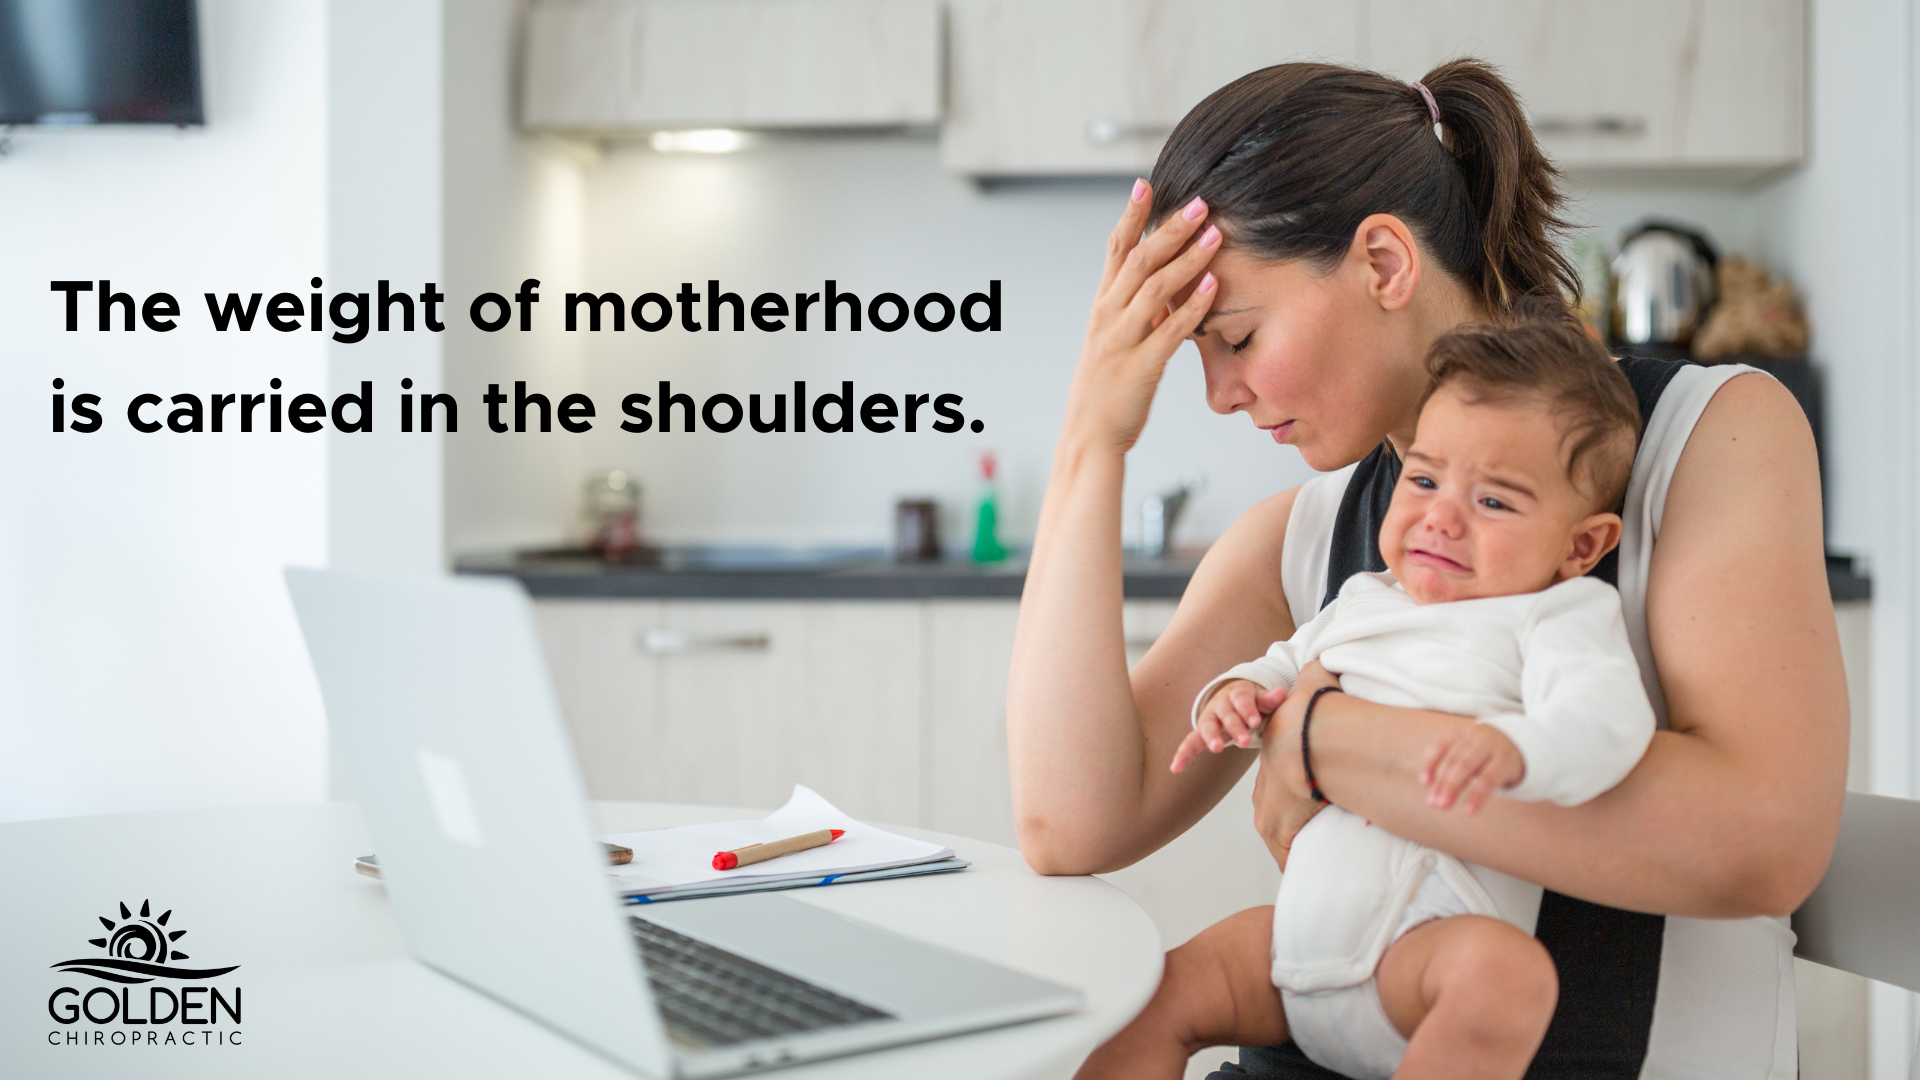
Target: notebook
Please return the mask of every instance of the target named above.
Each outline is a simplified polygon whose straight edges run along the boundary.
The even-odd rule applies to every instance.
[[[898,835],[854,820],[810,788],[797,784],[787,804],[764,818],[605,835],[602,840],[633,850],[631,861],[608,872],[616,890],[633,903],[689,896],[876,878],[964,868],[951,847]],[[715,853],[786,838],[823,829],[841,829],[845,834],[832,843],[726,872],[712,869]]]

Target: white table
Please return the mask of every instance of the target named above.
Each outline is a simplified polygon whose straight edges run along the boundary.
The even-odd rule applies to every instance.
[[[350,871],[351,858],[369,850],[358,812],[351,804],[324,804],[74,818],[0,825],[0,1076],[205,1077],[628,1077],[624,1071],[504,1006],[411,961],[378,883]],[[1040,878],[1008,847],[920,830],[898,831],[949,844],[974,865],[961,873],[801,890],[788,895],[930,942],[1081,989],[1088,1005],[1077,1015],[776,1072],[793,1080],[817,1077],[1060,1077],[1143,1006],[1160,977],[1161,943],[1148,916],[1120,891],[1094,878]],[[242,991],[242,1023],[206,1026],[55,1023],[48,997],[63,985],[86,991],[114,984],[51,968],[64,960],[105,955],[87,940],[103,935],[100,916],[122,925],[121,901],[135,914],[150,899],[152,918],[172,910],[167,929],[188,931],[173,947],[190,954],[178,967],[241,967],[210,983]],[[611,832],[762,815],[761,811],[609,802],[598,806],[602,827]],[[68,1031],[196,1036],[195,1045],[66,1045]],[[148,986],[128,987],[135,1017],[145,1018]],[[96,1016],[110,1012],[104,994],[93,1001]],[[240,1045],[216,1041],[237,1028]]]

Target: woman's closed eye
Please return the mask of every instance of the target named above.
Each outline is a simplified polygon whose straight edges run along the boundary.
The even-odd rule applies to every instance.
[[[1230,352],[1237,354],[1244,350],[1249,344],[1254,334],[1252,330],[1242,339],[1236,343],[1229,343]]]

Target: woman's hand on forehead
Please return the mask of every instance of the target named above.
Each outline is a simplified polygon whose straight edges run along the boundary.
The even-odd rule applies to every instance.
[[[1096,295],[1062,433],[1062,441],[1127,449],[1137,440],[1167,361],[1205,316],[1215,296],[1217,280],[1205,269],[1219,249],[1221,231],[1206,221],[1208,207],[1196,197],[1150,233],[1142,235],[1151,204],[1151,187],[1141,180],[1109,239],[1100,288]]]

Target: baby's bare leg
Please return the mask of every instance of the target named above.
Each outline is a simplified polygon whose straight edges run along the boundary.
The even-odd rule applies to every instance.
[[[1135,1077],[1178,1080],[1190,1055],[1212,1045],[1274,1045],[1288,1038],[1281,998],[1270,981],[1273,908],[1269,906],[1243,911],[1216,924],[1168,954],[1162,980],[1150,1003],[1128,1026],[1093,1053],[1078,1071],[1077,1080]]]
[[[1550,956],[1539,942],[1508,923],[1488,917],[1465,915],[1436,920],[1412,929],[1392,945],[1381,961],[1377,977],[1382,1006],[1397,1029],[1411,1040],[1394,1080],[1435,1080],[1439,1078],[1477,1078],[1481,1080],[1520,1080],[1546,1032],[1557,998],[1557,975]]]

